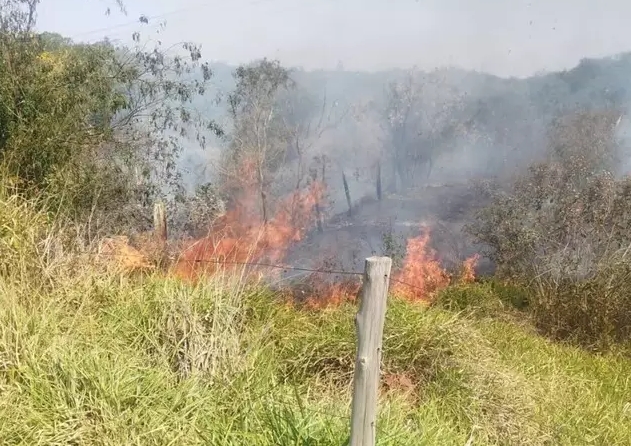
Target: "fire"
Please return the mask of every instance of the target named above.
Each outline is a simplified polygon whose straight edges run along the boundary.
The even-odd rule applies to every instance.
[[[430,230],[422,226],[420,235],[408,240],[406,254],[402,269],[394,275],[393,291],[398,295],[411,300],[429,302],[435,293],[448,286],[453,278],[442,267],[435,251],[428,246],[430,239]],[[480,258],[477,253],[463,262],[458,280],[463,283],[472,283],[475,279],[475,267]]]
[[[479,254],[475,254],[471,257],[470,257],[463,262],[460,278],[461,283],[472,283],[475,279],[475,267],[480,258]]]
[[[240,171],[241,175],[230,189],[235,200],[228,211],[211,225],[208,236],[189,244],[180,255],[171,272],[180,278],[192,280],[232,268],[247,271],[245,279],[252,280],[270,279],[279,269],[267,267],[282,265],[289,247],[303,238],[304,233],[314,227],[318,216],[317,207],[323,203],[326,188],[322,182],[313,181],[305,188],[296,190],[274,205],[274,215],[267,221],[263,220],[261,191],[255,177],[256,167],[253,162],[244,162]],[[391,292],[408,300],[429,302],[435,293],[448,286],[453,278],[443,268],[434,250],[429,247],[430,229],[422,226],[420,235],[407,241],[406,255],[401,270],[394,271]],[[301,301],[309,308],[324,308],[355,301],[361,288],[361,280],[353,274],[346,275],[347,271],[343,271],[345,280],[336,280],[324,272],[315,272],[298,286],[286,289],[295,301]],[[123,269],[155,269],[145,251],[132,248],[127,240],[107,239],[103,245],[101,254],[122,257]],[[475,280],[474,268],[480,256],[475,255],[462,263],[459,281],[469,283]],[[338,255],[337,248],[327,257],[321,257],[321,270],[344,270],[343,266],[337,265]]]
[[[315,277],[310,281],[311,287],[311,292],[305,300],[306,306],[313,309],[322,309],[330,307],[336,307],[347,302],[351,302],[355,301],[361,288],[360,280],[355,280],[351,279],[339,282],[331,283],[324,282]]]
[[[243,266],[247,263],[263,262],[276,264],[282,262],[289,246],[302,238],[304,232],[314,224],[314,210],[317,204],[321,203],[324,193],[324,184],[314,181],[304,190],[297,190],[276,205],[276,214],[267,223],[262,220],[260,209],[259,194],[257,190],[258,186],[253,180],[240,186],[238,199],[231,209],[211,226],[208,236],[193,243],[183,252],[175,267],[175,274],[181,277],[192,279],[202,274],[214,274],[217,270],[232,266]],[[254,167],[251,163],[245,163],[243,169],[243,178],[255,178],[254,172],[246,173]]]
[[[189,245],[176,263],[174,271],[180,278],[195,279],[203,275],[210,275],[230,267],[240,267],[248,271],[247,278],[253,278],[256,272],[259,279],[263,277],[269,278],[275,271],[264,266],[281,265],[291,244],[301,240],[305,232],[316,224],[317,205],[322,204],[325,190],[323,183],[314,181],[304,189],[294,191],[274,206],[274,215],[267,221],[263,221],[261,209],[262,201],[255,174],[255,164],[245,162],[242,167],[242,178],[232,191],[237,198],[228,212],[212,224],[209,235]],[[408,240],[406,254],[402,268],[394,273],[391,288],[394,294],[413,301],[430,301],[435,293],[448,286],[452,278],[443,268],[434,250],[429,247],[430,233],[428,228],[422,227],[421,235]],[[349,280],[333,281],[319,273],[314,273],[297,288],[289,292],[311,308],[324,308],[355,300],[361,287],[359,278],[349,276]],[[476,255],[464,261],[459,279],[467,284],[475,279],[474,269],[479,257]],[[260,268],[246,266],[253,263],[265,264]]]
[[[430,229],[422,226],[422,231],[420,235],[407,241],[406,255],[401,269],[393,274],[392,292],[399,297],[414,301],[430,302],[435,293],[448,286],[452,282],[452,277],[441,265],[435,251],[429,247],[430,237]],[[308,278],[305,283],[308,290],[305,301],[308,308],[321,309],[339,305],[356,299],[361,288],[360,281],[353,278],[345,281],[332,283],[327,281],[319,274],[314,274]],[[475,279],[475,268],[480,256],[476,254],[463,262],[458,279],[461,283],[472,283]]]
[[[117,236],[103,239],[100,243],[99,248],[99,256],[104,258],[108,263],[123,272],[129,273],[135,271],[144,271],[153,270],[155,267],[144,253],[130,245],[129,237],[121,236]]]
[[[435,251],[429,248],[428,244],[430,240],[430,231],[426,228],[422,228],[422,232],[419,236],[409,239],[407,243],[406,255],[403,266],[399,272],[394,275],[393,291],[398,295],[411,300],[421,300],[428,301],[435,292],[446,287],[450,282],[450,276],[441,266],[436,257]]]

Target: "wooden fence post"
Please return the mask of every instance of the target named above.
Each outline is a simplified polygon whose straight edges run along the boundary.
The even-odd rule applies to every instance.
[[[376,439],[377,406],[380,376],[380,367],[383,331],[392,260],[388,257],[371,257],[366,259],[365,264],[364,279],[359,310],[356,316],[356,326],[358,342],[354,376],[351,422],[350,446],[374,446]]]

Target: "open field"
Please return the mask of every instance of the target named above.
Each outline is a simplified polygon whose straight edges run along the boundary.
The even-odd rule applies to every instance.
[[[0,354],[1,364],[0,441],[4,444],[102,444],[343,445],[349,433],[350,387],[355,349],[352,303],[319,310],[294,308],[258,286],[246,286],[226,275],[196,286],[157,276],[134,280],[83,269],[39,287],[3,278],[0,282]],[[631,361],[615,354],[594,355],[570,346],[557,345],[538,336],[513,306],[503,303],[512,291],[489,283],[447,288],[432,308],[392,298],[388,309],[384,345],[383,381],[377,442],[382,445],[547,444],[572,445],[585,444],[622,445],[631,443]],[[451,303],[458,302],[465,312],[455,312]]]

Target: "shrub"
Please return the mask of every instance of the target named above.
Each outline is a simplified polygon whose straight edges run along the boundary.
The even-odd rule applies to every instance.
[[[537,280],[537,294],[531,305],[536,325],[544,332],[556,339],[568,339],[573,340],[587,347],[600,350],[612,347],[614,343],[625,343],[631,339],[631,327],[628,322],[631,318],[631,265],[628,258],[610,258],[603,261],[596,272],[586,278],[578,280],[567,277],[556,279],[547,274]]]
[[[616,111],[581,112],[557,120],[550,131],[549,159],[534,165],[507,190],[487,188],[493,199],[491,205],[481,211],[475,223],[468,227],[469,232],[490,248],[489,254],[496,263],[501,276],[513,278],[531,287],[537,293],[530,305],[542,330],[556,337],[571,338],[590,345],[597,339],[626,339],[631,335],[620,323],[620,319],[631,312],[631,283],[628,279],[627,252],[631,242],[631,179],[617,177],[615,173],[618,150],[615,129],[619,115]]]

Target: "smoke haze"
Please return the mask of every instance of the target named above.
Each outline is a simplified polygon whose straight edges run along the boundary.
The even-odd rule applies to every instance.
[[[479,204],[466,186],[474,179],[507,181],[546,155],[549,146],[548,133],[554,119],[577,110],[618,110],[621,117],[616,129],[621,140],[619,176],[631,171],[631,125],[627,117],[631,71],[631,33],[626,20],[631,12],[631,2],[574,0],[500,2],[496,0],[392,1],[289,2],[285,0],[194,4],[164,0],[128,2],[128,17],[96,18],[100,9],[69,14],[74,0],[42,1],[38,28],[59,32],[79,40],[97,40],[105,35],[126,41],[131,32],[130,19],[141,14],[158,17],[140,30],[147,37],[159,30],[158,38],[167,43],[188,40],[202,44],[203,56],[213,61],[213,88],[193,106],[230,130],[225,97],[235,89],[234,68],[261,58],[277,59],[290,70],[296,86],[285,103],[287,116],[312,131],[302,134],[301,144],[308,149],[304,160],[308,169],[316,169],[327,188],[326,230],[313,234],[295,250],[295,259],[309,257],[314,247],[335,249],[351,245],[357,248],[350,257],[359,259],[383,249],[379,245],[384,232],[393,231],[405,238],[411,227],[428,220],[450,234],[443,239],[458,239],[462,227]],[[192,144],[180,159],[186,185],[192,191],[199,184],[218,181],[216,166],[225,143],[213,138],[205,151]],[[280,196],[293,190],[299,160],[288,158],[274,178],[274,194]],[[438,248],[443,257],[469,255],[475,248],[464,243],[455,253],[446,253],[447,247]],[[378,169],[386,195],[382,202],[375,202]],[[354,210],[349,218],[343,176],[346,180]],[[161,18],[167,19],[166,29],[156,26]]]

